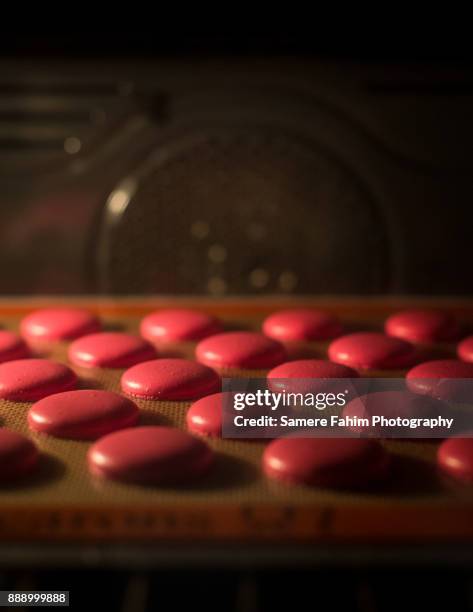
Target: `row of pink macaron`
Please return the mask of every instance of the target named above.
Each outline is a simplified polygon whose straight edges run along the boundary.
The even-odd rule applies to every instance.
[[[62,437],[94,439],[112,430],[126,428],[137,419],[138,412],[135,405],[124,397],[104,391],[78,391],[60,392],[77,387],[77,375],[65,365],[44,359],[28,359],[9,362],[0,365],[0,396],[11,401],[33,401],[40,399],[29,411],[29,425],[32,430]],[[188,427],[192,432],[205,435],[217,435],[221,428],[221,393],[216,393],[220,388],[220,378],[214,370],[202,364],[183,359],[155,359],[132,366],[122,374],[122,389],[126,394],[144,399],[175,400],[188,400],[206,396],[192,405],[187,414]],[[99,440],[90,455],[91,470],[98,473],[101,469],[104,476],[115,477],[115,463],[121,466],[125,456],[133,455],[132,450],[124,455],[117,442],[138,442],[142,436],[156,436],[148,427],[133,432],[109,434],[104,442]],[[339,378],[357,376],[356,372],[346,366],[321,360],[292,361],[275,367],[268,374],[268,378]],[[471,479],[473,471],[473,439],[455,439],[442,444],[441,449],[450,448],[448,456],[455,459],[443,465],[445,471],[450,470],[463,480]],[[342,447],[353,449],[366,446],[366,442],[302,442],[316,457],[320,457],[320,449],[332,447],[338,449],[336,454],[342,454]],[[280,458],[278,466],[299,464],[298,442],[285,440],[273,442],[264,457],[270,457],[274,449],[294,449],[285,459],[285,464]],[[173,430],[160,430],[157,434],[156,443],[166,442],[167,436],[193,446],[194,442]],[[292,474],[276,473],[272,461],[272,477],[292,480]],[[319,476],[304,473],[306,479],[319,484]],[[11,470],[14,462],[6,460],[3,464]],[[125,480],[128,476],[124,467],[119,469],[117,477],[125,470]],[[161,451],[157,446],[155,452],[163,460]],[[96,461],[106,463],[99,470]],[[170,468],[160,464],[166,473]],[[356,472],[357,478],[362,479],[363,475]],[[427,389],[423,388],[419,392],[425,393]],[[110,443],[112,450],[107,450]]]
[[[199,310],[183,308],[157,310],[144,317],[140,326],[141,335],[148,340],[169,342],[190,340],[195,341],[223,331],[223,325],[216,317]],[[262,331],[269,337],[283,341],[330,340],[343,334],[343,325],[334,314],[316,308],[298,308],[278,311],[266,317],[262,325]],[[87,310],[69,307],[65,308],[43,309],[32,312],[21,321],[20,330],[24,338],[50,341],[59,340],[69,340],[101,330],[101,323],[97,317]],[[416,343],[450,342],[458,339],[461,335],[461,326],[448,311],[433,310],[406,310],[390,315],[385,322],[384,330],[387,335]]]
[[[176,452],[176,444],[194,447],[193,439],[171,428],[140,428],[129,431],[130,426],[136,424],[139,412],[134,402],[120,395],[106,391],[90,390],[64,391],[77,386],[77,377],[67,366],[43,359],[10,362],[0,365],[0,388],[2,396],[12,401],[33,401],[42,397],[30,409],[28,415],[29,426],[34,431],[59,437],[94,440],[106,435],[91,448],[89,462],[92,471],[111,478],[166,479],[169,471],[177,477],[174,456],[169,449],[168,439],[173,441],[171,448]],[[183,400],[204,396],[190,407],[187,414],[187,426],[192,433],[207,436],[220,436],[222,426],[222,393],[215,393],[220,387],[220,380],[214,370],[198,363],[181,359],[158,359],[136,365],[125,372],[122,379],[122,389],[129,395],[149,399]],[[335,455],[345,456],[343,449],[355,450],[366,446],[366,441],[302,441],[297,440],[273,441],[265,455],[272,477],[315,484],[325,483],[329,475],[318,476],[321,449],[336,449]],[[471,481],[473,477],[473,439],[455,439],[442,443],[442,469],[462,480]],[[155,475],[130,475],[123,463],[134,458],[133,448],[141,448],[141,438],[147,439],[155,440],[154,452],[144,462],[143,471],[147,471],[150,461],[154,466],[158,461],[160,468]],[[285,363],[296,370],[296,377],[300,377],[300,367],[316,370],[319,377],[340,377],[347,374],[346,367],[320,360]],[[303,471],[299,461],[300,455],[299,443],[314,455],[307,465],[315,465],[316,475]],[[14,453],[14,460],[4,453],[0,444],[1,463],[10,474],[22,455]],[[351,478],[363,481],[370,472],[350,469]],[[279,379],[282,366],[275,367],[269,374],[269,378]],[[283,453],[284,459],[270,461],[273,452],[279,449]],[[297,477],[293,473],[294,463],[302,472]],[[183,465],[180,470],[184,479],[187,468]],[[124,451],[124,442],[132,445]],[[280,473],[275,470],[275,464],[280,465]],[[136,457],[131,463],[136,469]],[[119,432],[124,427],[128,433]],[[10,444],[9,451],[15,447]]]
[[[121,429],[100,438],[88,449],[87,458],[88,469],[92,476],[112,480],[157,486],[170,486],[193,482],[206,476],[220,457],[205,440],[177,428],[156,426],[139,426]],[[378,441],[370,439],[303,439],[288,438],[271,441],[262,455],[262,469],[269,478],[289,483],[336,488],[358,488],[374,484],[387,477],[392,457]],[[34,441],[17,432],[0,427],[0,477],[2,481],[18,481],[33,476],[41,464],[41,454]]]
[[[137,426],[139,411],[133,401],[111,392],[79,390],[54,394],[32,405],[29,416],[30,426],[54,424],[56,436],[77,439],[98,440],[89,448],[87,456],[89,471],[94,476],[113,480],[152,485],[173,485],[202,478],[208,473],[216,458],[214,451],[203,439],[176,428],[155,426]],[[373,485],[387,478],[393,458],[384,446],[374,439],[304,439],[289,437],[270,441],[262,455],[262,468],[269,478],[291,483],[336,488],[358,488]],[[33,474],[40,462],[40,452],[33,441],[19,433],[0,427],[0,480],[15,480]],[[473,482],[472,438],[451,438],[440,445],[437,458],[441,472],[458,481]],[[197,415],[205,415],[205,410],[213,406],[212,417],[216,415],[215,402],[221,410],[221,398],[214,395],[198,400],[189,411],[187,421],[190,431],[201,433],[198,427],[191,427]]]
[[[197,344],[196,354],[199,361],[215,367],[235,367],[247,369],[267,369],[288,359],[287,343],[304,339],[327,339],[340,334],[342,328],[334,315],[313,309],[279,311],[266,318],[263,324],[264,335],[251,332],[219,332],[221,325],[214,317],[200,311],[181,309],[157,311],[144,318],[141,325],[142,337],[116,332],[97,332],[101,324],[94,315],[82,309],[64,308],[60,309],[45,309],[33,312],[21,321],[21,334],[30,342],[67,340],[80,337],[69,349],[69,358],[74,365],[94,367],[125,367],[157,356],[155,345],[172,341],[205,338]],[[458,334],[459,326],[448,314],[437,311],[407,311],[391,316],[385,324],[391,335],[374,332],[358,332],[337,337],[329,346],[328,355],[331,360],[358,369],[397,369],[409,367],[422,355],[411,342],[400,337],[435,342]],[[0,361],[28,357],[29,350],[25,343],[11,332],[2,331],[0,335]],[[458,345],[458,356],[462,361],[473,362],[473,336],[465,339]]]
[[[30,408],[28,418],[30,429],[60,437],[98,440],[89,450],[89,466],[92,473],[114,479],[158,483],[197,477],[210,466],[213,454],[206,444],[175,428],[135,427],[139,412],[134,402],[120,395],[106,391],[84,390],[60,392],[60,384],[66,386],[73,385],[72,371],[66,366],[46,360],[25,360],[0,365],[0,370],[9,370],[13,366],[22,368],[12,377],[16,384],[24,385],[21,399],[25,400],[25,385],[29,382],[26,391],[44,397]],[[386,454],[377,441],[357,440],[286,440],[271,441],[264,455],[263,462],[265,471],[273,478],[323,486],[357,486],[385,474]],[[195,434],[218,435],[217,429],[221,431],[221,393],[206,395],[219,380],[210,368],[190,361],[160,359],[134,366],[128,372],[134,374],[128,379],[139,383],[150,364],[161,369],[152,373],[152,380],[169,386],[165,398],[182,399],[186,394],[206,396],[193,404],[187,414],[188,428]],[[439,451],[440,463],[443,470],[462,480],[471,480],[473,468],[472,439],[452,439],[443,443]],[[9,442],[4,449],[0,440],[0,462],[10,476],[23,470],[32,468],[30,440],[27,444],[24,437],[5,430],[2,434]],[[380,462],[373,466],[372,457],[378,457]],[[327,463],[327,455],[332,458],[335,464]],[[187,378],[191,366],[197,369]],[[371,457],[369,465],[363,460]],[[17,444],[25,451],[18,452]]]
[[[197,363],[186,359],[157,358],[158,354],[153,346],[138,336],[120,332],[101,332],[81,337],[70,344],[68,352],[70,361],[77,366],[103,368],[129,368],[122,377],[122,390],[145,398],[162,399],[193,399],[192,388],[201,384],[215,387],[217,378],[215,371],[231,368],[266,370],[272,369],[270,378],[353,378],[358,376],[360,371],[405,368],[414,364],[418,356],[413,346],[403,341],[372,332],[361,332],[342,337],[333,341],[328,348],[329,361],[318,359],[290,360],[282,344],[257,332],[228,332],[211,336],[199,342],[196,348]],[[29,355],[16,353],[3,354],[3,362],[0,366],[0,397],[14,400],[21,390],[9,388],[10,381],[17,380],[16,373],[21,374],[23,388],[28,377],[33,380],[51,376],[38,359],[27,359],[28,363],[22,363]],[[468,379],[473,378],[473,363],[456,359],[442,359],[423,362],[410,368],[407,374],[407,380],[453,378]],[[175,388],[184,390],[182,397],[168,397],[171,381]],[[213,379],[209,383],[203,382],[209,377]],[[60,364],[56,364],[56,368],[66,368]],[[0,332],[0,341],[6,332]]]
[[[126,426],[133,404],[125,397],[105,391],[78,389],[80,385],[76,373],[67,366],[47,359],[24,359],[0,364],[0,398],[12,402],[36,402],[29,411],[28,419],[30,428],[36,431],[67,438],[92,439],[106,432],[109,427],[113,429]],[[126,370],[121,377],[121,389],[126,397],[147,401],[196,401],[189,410],[187,416],[188,426],[194,433],[220,437],[222,426],[222,408],[221,378],[215,370],[197,362],[184,359],[167,359],[163,358],[139,363]],[[407,378],[406,390],[380,392],[376,394],[378,403],[387,414],[418,414],[419,406],[412,411],[409,404],[423,398],[422,412],[438,413],[439,407],[428,402],[441,400],[456,403],[471,402],[469,386],[439,379]],[[353,378],[358,375],[345,366],[322,360],[304,360],[285,363],[270,370],[267,376],[270,388],[300,390],[300,379],[315,381],[309,387],[313,392],[318,384],[327,389],[330,379]],[[295,388],[290,387],[289,379],[295,380]]]
[[[94,476],[109,479],[151,485],[173,485],[203,478],[217,459],[212,448],[202,439],[202,435],[213,436],[216,432],[202,426],[202,420],[212,427],[221,419],[221,394],[206,396],[193,404],[187,415],[188,429],[198,437],[173,427],[137,426],[140,411],[132,400],[112,392],[99,390],[71,390],[49,395],[33,404],[28,413],[28,422],[31,430],[63,438],[95,441],[87,455],[89,472]],[[390,460],[387,452],[376,440],[348,440],[277,440],[270,443],[262,458],[262,468],[269,478],[301,484],[331,487],[358,487],[375,483],[385,477]],[[17,480],[34,473],[40,463],[41,455],[34,441],[12,430],[0,428],[0,480]]]
[[[98,439],[88,450],[87,461],[90,473],[96,477],[141,484],[170,486],[200,479],[204,477],[218,458],[213,450],[202,438],[173,427],[147,426],[135,427],[139,412],[132,402],[116,394],[104,391],[78,391],[57,394],[44,399],[43,406],[63,411],[69,405],[72,418],[75,408],[80,407],[82,419],[87,411],[95,413],[95,425],[86,432],[82,431],[82,437],[95,439],[105,424],[96,416],[97,405],[101,406],[102,418],[106,412],[114,414],[115,431],[108,421],[104,421],[109,433]],[[374,485],[388,478],[393,457],[378,440],[353,438],[336,439],[326,438],[319,439],[286,437],[271,441],[266,447],[262,457],[262,469],[269,478],[283,482],[332,488],[361,488]],[[17,480],[33,473],[40,462],[40,452],[33,441],[19,433],[0,427],[0,479],[5,480]],[[473,483],[472,438],[452,438],[441,443],[437,455],[437,462],[442,474],[461,482]],[[77,437],[77,429],[69,433],[70,437]],[[194,417],[199,411],[197,402],[194,406]],[[41,413],[40,401],[36,407],[36,414]]]
[[[281,359],[280,352],[278,357],[275,357],[274,350],[266,351],[265,346],[269,346],[264,344],[262,338],[258,338],[256,334],[252,335],[246,336],[236,336],[234,335],[230,337],[224,338],[223,346],[228,348],[229,339],[230,340],[233,338],[234,343],[236,340],[237,347],[242,344],[241,340],[245,340],[244,345],[246,347],[245,350],[247,350],[249,344],[255,352],[255,347],[251,341],[256,341],[256,354],[263,358],[263,362],[258,363],[257,366],[254,361],[253,363],[255,367],[267,367],[270,362],[274,363],[274,360],[278,361]],[[392,348],[396,349],[397,345],[387,342],[384,338],[383,341],[379,335],[375,335],[367,336],[366,334],[361,336],[359,335],[351,335],[355,337],[350,338],[351,342],[355,339],[355,346],[360,345],[363,350],[366,350],[367,345],[370,350],[373,351],[373,341],[374,341],[375,354],[379,350],[379,345],[381,340],[381,348],[385,349],[389,349],[387,354]],[[241,368],[241,363],[230,360],[230,364],[222,364],[225,365],[236,365]],[[214,350],[209,351],[217,356],[217,361],[221,360],[221,355],[218,350],[216,354]],[[396,350],[394,350],[395,361],[399,364],[396,353]],[[212,365],[215,365],[215,359],[210,359]],[[217,343],[217,348],[221,344],[222,338]],[[179,376],[182,384],[182,372]],[[164,366],[165,364],[161,359],[161,365]],[[383,365],[385,366],[388,362],[385,360]],[[276,345],[272,344],[272,349],[274,349]],[[296,367],[297,365],[295,362],[292,367]],[[401,351],[402,360],[404,358],[402,355],[403,351]],[[214,342],[213,341],[210,347],[211,349]],[[264,346],[260,346],[262,342]],[[312,367],[316,364],[312,363]],[[300,369],[298,374],[300,377]],[[323,374],[319,373],[318,375],[320,376]],[[262,351],[259,349],[263,349]],[[276,350],[276,354],[278,353]],[[377,364],[378,366],[381,364]]]

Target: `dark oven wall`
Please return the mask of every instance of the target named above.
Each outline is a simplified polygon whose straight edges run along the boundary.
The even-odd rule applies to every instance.
[[[59,293],[182,294],[353,294],[404,293],[470,294],[471,229],[473,225],[473,159],[469,151],[473,136],[473,79],[469,70],[445,64],[372,63],[301,59],[180,59],[110,62],[104,60],[63,63],[4,61],[0,72],[0,249],[3,294]]]

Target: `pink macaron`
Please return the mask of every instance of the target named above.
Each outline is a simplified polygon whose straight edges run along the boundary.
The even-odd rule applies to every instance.
[[[139,336],[121,332],[101,332],[84,336],[74,341],[69,347],[68,353],[69,361],[77,366],[100,368],[125,368],[144,361],[157,357],[157,352],[151,344]]]
[[[30,350],[22,338],[13,332],[6,330],[0,330],[0,363],[14,360],[27,358],[31,357],[31,352]]]
[[[53,394],[46,397],[33,404],[28,413],[28,423],[31,430],[61,438],[84,440],[95,440],[102,436],[114,431],[135,425],[139,417],[139,411],[136,405],[129,399],[111,391],[95,390],[76,390]]]
[[[412,365],[415,357],[414,347],[408,342],[397,338],[393,338],[377,332],[358,332],[343,336],[333,341],[329,346],[328,353],[330,360],[359,370],[374,369],[386,370],[393,369],[401,369]]]
[[[459,326],[456,320],[450,313],[439,310],[405,310],[389,316],[385,323],[385,332],[390,336],[400,338],[415,343],[423,343],[444,342],[451,341],[457,338],[459,334]]]
[[[270,315],[263,321],[263,331],[267,336],[280,341],[319,341],[331,339],[341,334],[342,328],[341,324],[336,316],[322,310],[306,308],[283,310]]]
[[[6,428],[0,428],[0,481],[5,481],[10,482],[23,477],[33,472],[37,466],[39,458],[39,453],[37,448],[31,440],[19,433]]]
[[[77,377],[71,369],[60,363],[45,359],[21,359],[0,364],[0,398],[13,401],[24,402],[36,401],[54,393],[75,389],[78,382]]]
[[[222,368],[267,369],[274,367],[286,360],[286,352],[282,344],[260,333],[244,331],[237,331],[218,334],[201,341],[196,348],[196,355],[198,361],[212,367]]]
[[[473,437],[453,437],[446,440],[440,445],[437,455],[437,461],[441,470],[453,478],[468,484],[473,484]]]
[[[25,339],[33,341],[61,341],[74,339],[86,334],[89,334],[100,330],[101,326],[99,319],[92,313],[84,309],[78,308],[64,307],[62,308],[49,308],[37,310],[31,313],[22,319],[20,326],[21,334]]]
[[[164,343],[168,342],[191,341],[200,340],[216,333],[222,332],[222,325],[216,318],[204,312],[198,310],[181,308],[183,309],[173,309],[159,310],[151,313],[144,318],[141,323],[140,328],[141,335],[151,342]]]
[[[208,472],[214,460],[214,454],[204,441],[176,428],[152,426],[128,428],[112,433],[100,439],[89,449],[88,456],[89,469],[93,475],[114,480],[159,485],[171,485],[183,482],[191,482],[200,478]]]
[[[202,364],[185,359],[179,359],[164,358],[144,362],[134,366],[124,372],[121,379],[121,387],[123,392],[134,397],[145,399],[183,401],[196,399],[217,392],[221,390],[221,380],[219,375],[212,369]]]
[[[274,440],[267,446],[263,456],[263,469],[268,477],[290,483],[317,486],[331,488],[359,488],[373,483],[385,477],[389,466],[389,456],[377,440],[353,438],[308,438],[288,437]]]

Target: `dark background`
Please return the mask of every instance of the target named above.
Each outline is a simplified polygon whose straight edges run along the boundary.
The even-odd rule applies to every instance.
[[[344,8],[335,19],[317,6],[319,12],[304,23],[304,15],[278,15],[276,8],[266,16],[266,23],[260,23],[258,12],[254,6],[252,27],[242,8],[240,12],[229,6],[227,24],[216,19],[213,28],[210,20],[205,24],[204,7],[200,16],[191,24],[192,16],[191,7],[187,12],[169,17],[164,10],[159,19],[148,25],[136,24],[137,18],[146,18],[147,14],[131,15],[129,20],[99,25],[101,21],[81,27],[81,16],[55,27],[46,23],[15,29],[5,22],[0,28],[1,37],[0,50],[3,56],[26,57],[38,54],[57,60],[62,58],[105,57],[120,59],[134,57],[144,58],[201,54],[213,57],[231,55],[307,56],[328,59],[363,60],[377,62],[389,60],[420,61],[453,61],[468,63],[472,61],[473,45],[468,34],[468,24],[462,22],[462,15],[437,14],[432,10],[428,17],[417,15],[414,7],[407,16],[401,10],[380,16],[371,11],[370,18],[363,19],[362,11],[352,19],[349,8]]]
[[[2,294],[292,294],[471,294],[470,274],[473,183],[472,139],[473,77],[468,38],[432,34],[432,41],[380,32],[367,38],[358,28],[327,29],[322,19],[308,32],[207,34],[170,28],[164,19],[159,29],[113,29],[26,33],[4,32],[0,39],[0,255],[3,271]],[[110,215],[110,199],[123,185],[132,186],[126,207]]]

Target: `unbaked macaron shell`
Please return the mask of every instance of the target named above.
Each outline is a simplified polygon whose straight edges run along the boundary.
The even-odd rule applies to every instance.
[[[159,343],[200,340],[221,331],[222,327],[221,323],[214,317],[208,314],[198,310],[188,309],[169,309],[152,312],[143,319],[140,326],[140,331],[142,336],[151,342],[155,342]]]
[[[342,414],[343,418],[356,419],[367,419],[370,424],[373,416],[383,416],[388,419],[405,418],[414,418],[429,419],[441,415],[444,408],[443,403],[436,399],[403,390],[374,391],[354,398],[344,407]],[[380,437],[392,438],[397,437],[406,437],[406,428],[393,426],[387,429],[380,426],[372,426],[354,425],[347,428],[354,432],[375,434]],[[416,435],[411,437],[431,437],[432,429],[420,427],[416,431]]]
[[[473,336],[469,336],[463,340],[458,344],[457,350],[457,354],[460,359],[464,361],[473,363]]]
[[[130,427],[137,423],[139,416],[139,411],[137,407],[131,400],[113,392],[102,390],[74,390],[51,395],[40,400],[31,407],[28,414],[28,423],[31,430],[61,438],[84,440],[95,440],[102,436],[117,430]]]
[[[459,334],[459,326],[453,316],[449,313],[437,310],[405,310],[392,315],[386,320],[385,327],[385,332],[390,336],[400,338],[411,342],[418,343],[447,342],[456,339]]]
[[[108,435],[100,439],[89,449],[88,456],[89,469],[93,475],[112,479],[145,484],[168,485],[192,481],[200,478],[208,472],[214,460],[214,454],[204,441],[176,428],[152,426],[147,426],[121,430]]]
[[[89,334],[101,330],[101,325],[99,319],[92,313],[84,309],[76,308],[49,308],[35,311],[23,318],[20,325],[21,334],[25,339],[35,341],[58,341],[74,339],[86,334]]]
[[[267,336],[280,341],[319,341],[331,339],[337,336],[341,333],[342,327],[337,317],[327,312],[320,310],[305,308],[307,309],[293,309],[283,310],[272,314],[265,319],[263,323],[263,331]]]
[[[32,472],[38,464],[39,457],[39,453],[35,445],[31,440],[15,431],[4,428],[0,428],[0,481],[7,481],[7,482],[21,478]]]
[[[189,409],[186,416],[186,422],[188,430],[195,434],[213,437],[222,437],[222,429],[224,409],[224,402],[233,397],[233,393],[216,393],[200,399],[193,403]]]
[[[63,364],[45,359],[21,359],[0,364],[0,398],[13,401],[24,402],[36,401],[48,395],[76,388],[78,380],[74,372]]]
[[[359,375],[357,371],[347,366],[326,360],[312,359],[306,359],[287,362],[273,368],[267,375],[267,379],[287,379],[291,378],[302,379],[320,379],[357,378]]]
[[[301,484],[332,488],[361,488],[381,479],[386,476],[389,464],[389,456],[379,442],[371,439],[349,438],[304,438],[288,437],[274,440],[267,446],[263,456],[263,468],[267,476],[274,479],[296,484]]]
[[[31,357],[31,353],[28,347],[22,338],[13,332],[6,330],[0,330],[0,363],[8,361],[22,359]]]
[[[440,445],[437,455],[437,461],[438,465],[442,471],[455,479],[466,483],[473,484],[473,437],[453,437],[446,440]]]
[[[237,331],[218,334],[201,341],[196,348],[196,356],[198,361],[212,367],[222,368],[267,369],[272,368],[286,360],[287,354],[282,344],[260,333],[244,331]]]
[[[371,369],[387,370],[392,369],[400,369],[412,365],[415,358],[415,351],[412,344],[400,339],[387,336],[381,333],[373,332],[358,332],[343,336],[333,341],[329,346],[328,353],[330,360],[354,368],[362,370]]]
[[[147,341],[136,335],[119,332],[102,332],[81,337],[70,345],[67,356],[72,364],[83,367],[108,368],[124,368],[158,357],[155,348]]]
[[[422,363],[410,369],[406,376],[407,385],[410,390],[416,393],[427,395],[440,399],[472,403],[473,399],[473,363],[464,362],[459,360],[451,359],[435,360]]]
[[[184,359],[163,358],[144,362],[134,366],[124,372],[121,379],[121,385],[122,391],[129,395],[144,399],[187,401],[192,400],[220,391],[221,387],[221,378],[215,371],[205,365]]]
[[[302,360],[290,361],[273,368],[267,375],[268,386],[271,391],[280,391],[284,390],[295,393],[301,393],[338,392],[346,389],[346,384],[343,382],[343,389],[338,388],[342,379],[350,379],[359,377],[358,372],[350,367],[324,360],[314,359],[306,359]]]

